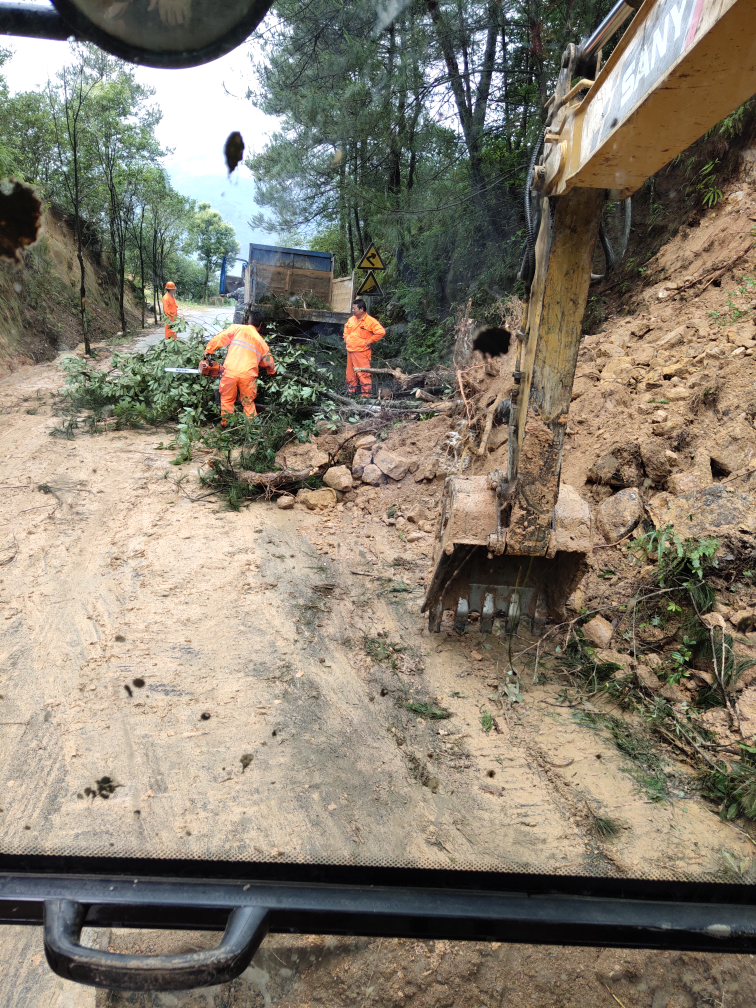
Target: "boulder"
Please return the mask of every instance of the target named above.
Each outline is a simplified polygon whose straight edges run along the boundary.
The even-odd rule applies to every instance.
[[[729,620],[739,633],[747,633],[753,630],[756,625],[756,613],[752,610],[741,610],[729,616]]]
[[[601,375],[603,380],[612,379],[619,380],[628,375],[635,365],[634,361],[631,357],[621,356],[612,357],[602,370]]]
[[[354,456],[352,463],[352,475],[356,478],[361,478],[365,467],[372,462],[372,454],[368,449],[362,448],[358,448]]]
[[[666,447],[664,443],[656,439],[644,441],[640,445],[640,454],[648,478],[657,486],[663,487],[673,470],[672,458],[677,458]]]
[[[633,660],[630,655],[621,653],[613,649],[607,648],[603,648],[596,651],[596,658],[603,663],[611,663],[619,665],[621,669],[627,669]]]
[[[643,515],[643,506],[637,488],[629,488],[620,491],[603,502],[599,507],[597,518],[599,527],[604,537],[608,543],[615,543],[626,536],[638,523]]]
[[[352,476],[348,467],[344,465],[330,467],[323,476],[323,482],[329,487],[340,492],[345,492],[352,489],[353,485]]]
[[[753,429],[744,423],[736,421],[717,431],[715,435],[706,445],[710,457],[722,473],[728,475],[746,468],[753,463],[756,453],[756,435]]]
[[[560,551],[579,552],[589,552],[592,548],[592,524],[590,507],[572,486],[562,483],[554,510],[555,548]]]
[[[438,459],[432,458],[423,464],[421,464],[414,477],[416,483],[433,480],[436,476],[438,472]]]
[[[324,451],[313,441],[305,442],[292,441],[279,450],[275,455],[276,466],[283,469],[301,471],[307,468],[313,469],[328,464],[329,460],[328,454]]]
[[[657,693],[661,691],[663,684],[652,668],[647,665],[639,664],[635,670],[635,675],[639,686],[644,687],[654,693]]]
[[[614,446],[610,452],[600,457],[591,468],[587,476],[588,481],[620,488],[633,487],[641,484],[644,476],[640,449],[638,445],[632,442],[627,444]]]
[[[278,497],[277,502],[276,501],[278,509],[289,509],[293,508],[296,501],[296,497],[289,495],[283,495]]]
[[[375,435],[369,434],[364,434],[354,439],[353,445],[357,449],[368,449],[376,444],[376,439]]]
[[[585,639],[599,649],[607,649],[614,631],[612,625],[605,619],[602,616],[598,615],[582,626],[582,629]]]
[[[374,464],[371,463],[366,465],[362,474],[362,481],[370,485],[375,486],[379,485],[383,478],[383,472]]]
[[[677,495],[700,490],[712,484],[713,480],[709,452],[705,450],[700,450],[695,453],[693,469],[674,475],[668,479],[668,488],[670,493]]]
[[[374,457],[374,463],[380,470],[384,474],[397,481],[403,479],[407,473],[409,462],[406,458],[386,449],[381,449]]]
[[[337,498],[335,490],[329,487],[325,487],[316,490],[302,489],[298,491],[296,499],[299,503],[304,503],[309,510],[315,510],[336,506]]]
[[[743,491],[722,484],[713,484],[700,491],[685,493],[678,496],[665,492],[656,495],[647,503],[647,510],[655,526],[660,529],[669,523],[682,538],[703,538],[709,536],[721,537],[728,534],[756,533],[756,497]]]

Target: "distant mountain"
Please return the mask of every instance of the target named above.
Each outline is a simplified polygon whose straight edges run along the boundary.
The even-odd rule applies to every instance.
[[[241,247],[240,256],[247,258],[249,243],[253,241],[275,244],[275,236],[249,227],[248,222],[260,209],[254,202],[254,184],[249,175],[243,176],[238,172],[229,180],[223,175],[199,175],[185,174],[178,167],[170,166],[168,170],[174,187],[178,192],[199,202],[204,201],[209,202],[234,228]]]

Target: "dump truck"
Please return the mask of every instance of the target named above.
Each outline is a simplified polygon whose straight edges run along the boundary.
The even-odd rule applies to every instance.
[[[334,278],[334,254],[327,252],[250,243],[248,260],[224,260],[221,276],[221,294],[233,294],[243,289],[243,297],[238,295],[234,321],[240,324],[246,307],[257,305],[266,314],[281,310],[294,321],[305,323],[343,325],[351,313],[353,275],[341,278]],[[241,270],[232,273],[229,268],[233,261],[242,264]]]

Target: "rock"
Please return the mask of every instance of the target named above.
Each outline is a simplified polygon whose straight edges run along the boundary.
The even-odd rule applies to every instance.
[[[671,524],[682,538],[703,538],[709,536],[721,537],[728,534],[756,533],[756,497],[743,491],[724,485],[714,484],[700,491],[687,493],[676,496],[665,492],[655,495],[647,504],[647,510],[656,528]]]
[[[658,654],[652,653],[644,656],[645,664],[653,668],[657,667],[663,664],[663,660]]]
[[[643,514],[643,506],[637,488],[628,488],[620,491],[603,502],[599,507],[597,518],[599,527],[604,537],[608,543],[614,543],[623,538],[637,525]]]
[[[673,475],[668,480],[668,488],[670,493],[677,495],[700,490],[712,484],[713,480],[709,452],[705,450],[700,450],[695,453],[693,469],[686,472]]]
[[[559,489],[559,493],[554,512],[555,546],[557,550],[573,552],[589,552],[592,548],[592,524],[590,507],[572,486],[562,483]]]
[[[665,683],[660,690],[660,694],[671,703],[675,704],[689,699],[687,695],[678,685],[671,683]]]
[[[628,375],[635,365],[634,361],[631,357],[621,356],[616,357],[612,357],[602,370],[601,375],[603,380],[612,379],[619,380]]]
[[[751,610],[742,610],[729,616],[729,620],[735,627],[738,632],[743,633],[747,633],[753,630],[756,625],[756,613]]]
[[[286,445],[276,453],[275,460],[278,467],[285,469],[301,471],[307,468],[316,468],[328,464],[329,460],[328,454],[312,441],[302,443],[294,441]]]
[[[644,476],[639,445],[632,443],[614,446],[610,452],[600,457],[591,468],[587,476],[587,481],[613,486],[619,488],[633,487],[641,484]]]
[[[434,524],[432,522],[425,520],[420,520],[417,524],[418,528],[422,531],[429,534],[433,533],[435,530]]]
[[[355,438],[353,444],[356,449],[367,449],[376,444],[376,437],[371,434],[365,434]]]
[[[426,537],[424,534],[418,531],[407,534],[406,539],[407,543],[413,543],[425,539]]]
[[[397,481],[403,479],[407,473],[409,463],[407,459],[397,454],[386,449],[381,449],[374,457],[374,463],[380,470],[384,474]]]
[[[288,495],[279,496],[277,500],[277,508],[284,510],[293,508],[296,501],[296,497]]]
[[[337,502],[337,498],[335,490],[329,487],[314,490],[302,489],[298,491],[296,499],[297,501],[305,504],[308,509],[313,510],[324,508],[329,508],[335,506]]]
[[[344,492],[351,490],[353,486],[352,476],[347,466],[343,465],[333,466],[327,470],[323,476],[323,481],[327,486],[332,488],[337,491]]]
[[[684,421],[680,418],[674,418],[663,422],[656,423],[652,429],[653,434],[660,437],[669,437],[679,433],[682,429],[684,425]]]
[[[654,693],[658,693],[662,688],[662,683],[658,677],[648,665],[639,664],[635,670],[635,675],[639,685],[646,688]]]
[[[352,464],[352,475],[358,479],[362,478],[363,472],[366,466],[370,465],[372,461],[372,453],[368,450],[364,448],[358,448],[354,456]]]
[[[672,465],[669,457],[672,453],[668,452],[663,442],[656,440],[648,440],[640,444],[640,454],[647,476],[656,486],[663,487],[672,472]]]
[[[741,421],[736,421],[717,431],[716,435],[706,445],[710,457],[723,474],[728,475],[746,468],[751,464],[756,456],[756,440],[753,429]]]
[[[607,648],[609,644],[614,631],[612,625],[605,619],[601,616],[597,615],[581,627],[586,640],[590,643],[601,649]]]
[[[417,483],[434,480],[438,472],[438,459],[432,458],[420,466],[414,478]]]
[[[362,481],[370,485],[376,486],[380,484],[383,478],[383,472],[374,464],[371,463],[366,465],[362,474]]]
[[[613,649],[603,648],[596,651],[596,656],[601,663],[612,663],[620,666],[620,669],[627,669],[632,661],[631,655],[623,654]]]

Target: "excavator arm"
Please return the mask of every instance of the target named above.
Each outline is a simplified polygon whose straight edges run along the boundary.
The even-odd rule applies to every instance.
[[[434,574],[424,602],[431,631],[439,631],[444,610],[454,609],[456,629],[462,630],[471,612],[479,614],[482,632],[490,632],[495,615],[506,615],[510,629],[525,615],[535,632],[551,616],[562,616],[564,603],[580,578],[591,543],[591,509],[572,489],[560,484],[562,451],[595,249],[606,200],[627,199],[653,174],[756,92],[756,20],[752,0],[645,0],[636,13],[633,1],[621,0],[582,47],[570,45],[564,53],[557,87],[545,106],[545,129],[527,180],[534,194],[538,226],[529,221],[523,273],[530,290],[518,339],[510,413],[507,473],[448,477],[434,557]],[[631,14],[635,17],[604,66],[597,72],[601,48]]]

